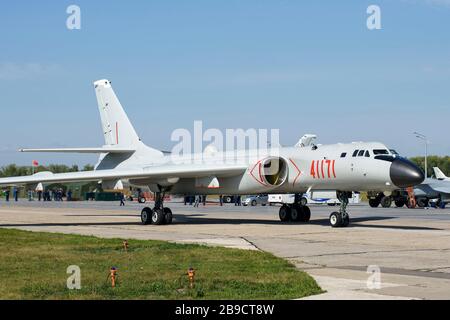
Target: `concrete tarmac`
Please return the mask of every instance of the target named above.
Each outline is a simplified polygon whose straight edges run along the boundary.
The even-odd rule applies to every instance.
[[[252,250],[264,250],[286,259],[313,276],[327,293],[307,299],[450,299],[450,209],[444,209],[370,208],[367,204],[349,206],[351,221],[350,227],[334,229],[329,226],[328,215],[339,208],[321,205],[311,206],[312,215],[310,223],[281,223],[278,218],[278,207],[235,207],[232,203],[221,207],[216,204],[209,204],[195,208],[178,203],[167,203],[174,213],[174,224],[165,226],[140,225],[140,212],[143,205],[127,202],[126,207],[119,207],[118,203],[94,202],[53,202],[43,203],[23,201],[7,203],[0,201],[0,227],[37,231],[69,233],[128,239],[150,239],[165,240],[183,243],[198,243]],[[371,272],[380,269],[380,275]]]

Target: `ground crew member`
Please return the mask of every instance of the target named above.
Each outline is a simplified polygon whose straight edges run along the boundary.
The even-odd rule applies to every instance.
[[[13,189],[13,195],[16,203],[18,200],[18,189],[16,188]]]

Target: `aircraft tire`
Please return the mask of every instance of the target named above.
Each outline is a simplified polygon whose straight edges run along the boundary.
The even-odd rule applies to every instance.
[[[418,207],[423,208],[428,206],[429,202],[427,198],[422,198],[418,199],[417,203]]]
[[[392,203],[392,198],[389,196],[384,196],[381,200],[381,204],[383,208],[387,208],[391,207]]]
[[[153,213],[151,217],[151,221],[153,225],[160,225],[164,224],[165,219],[165,215],[163,211],[164,210],[159,209],[155,209],[154,211],[153,209]]]
[[[330,225],[334,228],[342,227],[343,223],[343,220],[341,214],[338,212],[332,212],[329,218],[330,220]]]
[[[153,212],[150,208],[146,207],[141,212],[141,221],[143,225],[147,225],[151,223],[152,216]]]
[[[379,200],[375,199],[369,199],[369,203],[370,207],[375,208],[379,206],[380,202]]]
[[[291,221],[298,222],[296,221],[301,221],[303,215],[303,211],[301,207],[297,206],[293,206],[295,207],[290,208],[290,215]]]
[[[349,219],[348,213],[343,219],[342,223],[342,227],[346,227],[348,226],[350,222],[350,217]]]
[[[406,203],[404,200],[396,200],[395,203],[396,207],[400,208],[404,206]]]
[[[171,224],[173,219],[173,215],[171,209],[166,207],[163,208],[165,214],[164,217],[164,223],[167,224]]]
[[[311,211],[309,207],[307,206],[303,206],[302,208],[302,212],[300,221],[303,222],[309,222],[310,220],[311,215]]]
[[[279,210],[279,217],[282,222],[286,222],[291,220],[291,211],[289,207],[285,205],[283,205]]]

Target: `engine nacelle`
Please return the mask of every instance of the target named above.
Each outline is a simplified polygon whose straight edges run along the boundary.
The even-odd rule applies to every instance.
[[[272,190],[284,184],[288,177],[288,164],[286,160],[280,157],[273,157],[271,156],[259,161],[251,166],[249,168],[244,178],[241,182],[241,188],[262,192]]]

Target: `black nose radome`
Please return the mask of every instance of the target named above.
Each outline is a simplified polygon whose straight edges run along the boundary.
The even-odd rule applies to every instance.
[[[398,157],[393,160],[391,165],[390,172],[390,176],[391,180],[396,186],[401,188],[413,186],[417,185],[423,182],[425,178],[422,170],[415,164],[404,158]]]

